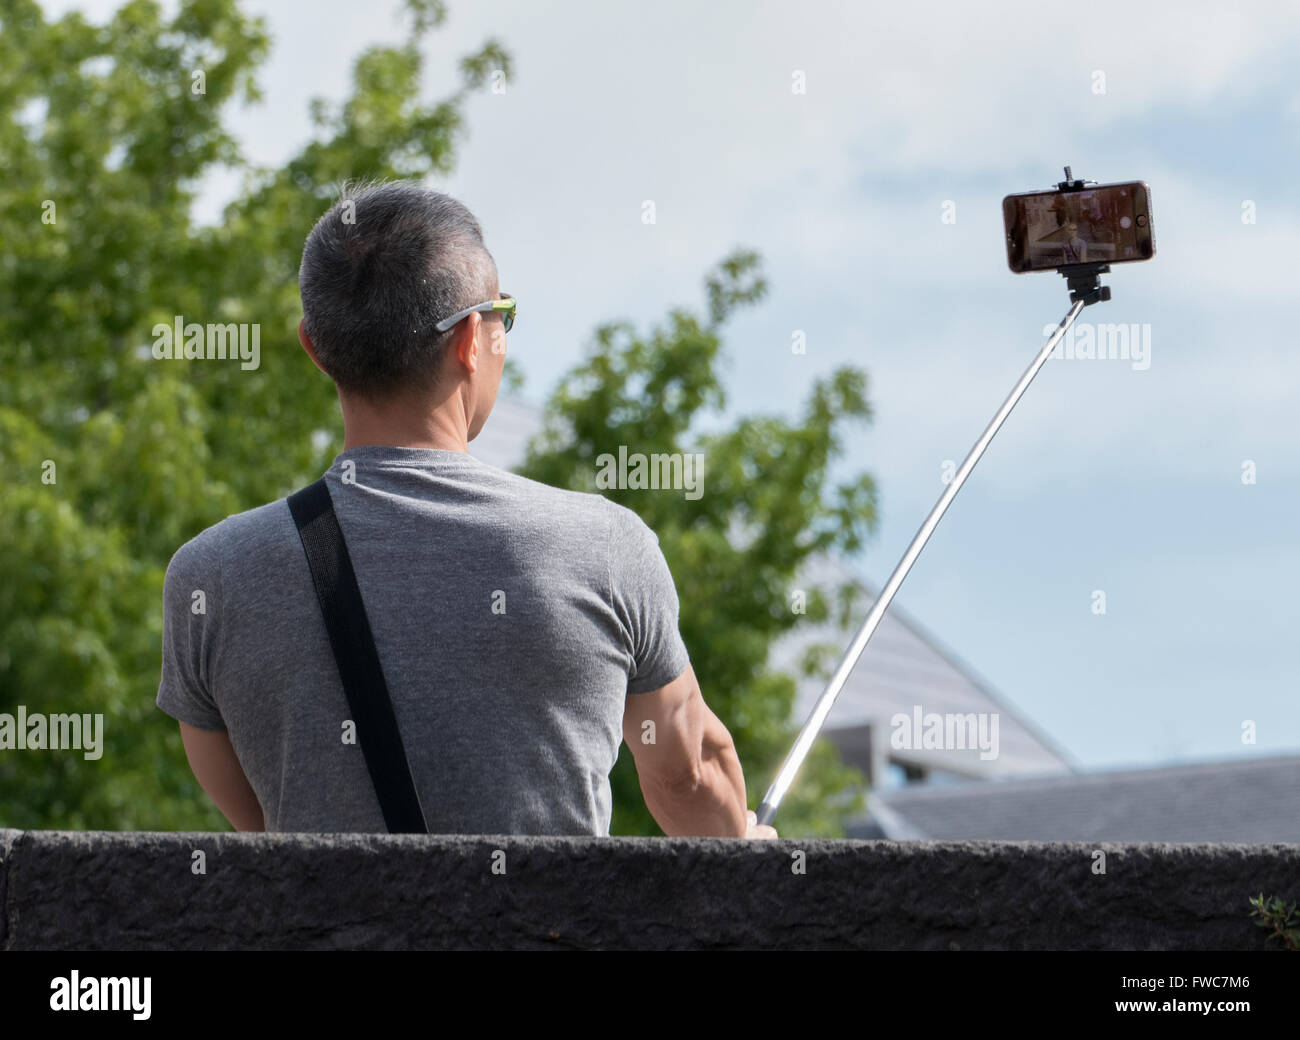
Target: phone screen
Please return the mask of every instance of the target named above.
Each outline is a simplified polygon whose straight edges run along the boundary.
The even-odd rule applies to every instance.
[[[1046,191],[1008,195],[1003,201],[1009,267],[1016,273],[1051,270],[1072,265],[1147,260],[1154,256],[1154,236],[1151,224],[1149,187],[1141,181],[1097,186],[1077,191]]]

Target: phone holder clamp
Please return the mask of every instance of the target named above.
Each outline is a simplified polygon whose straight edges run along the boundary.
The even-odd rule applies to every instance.
[[[1085,306],[1112,299],[1110,286],[1101,286],[1098,276],[1110,270],[1109,264],[1101,263],[1069,265],[1057,269],[1060,274],[1067,279],[1067,285],[1071,302],[1078,302],[1082,300]]]

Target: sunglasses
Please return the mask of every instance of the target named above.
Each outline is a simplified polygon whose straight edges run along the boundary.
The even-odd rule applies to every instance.
[[[477,312],[491,313],[498,312],[502,314],[505,332],[509,333],[513,326],[517,310],[517,302],[515,298],[503,293],[499,299],[478,304],[460,311],[434,325],[435,331],[444,332],[471,314]]]

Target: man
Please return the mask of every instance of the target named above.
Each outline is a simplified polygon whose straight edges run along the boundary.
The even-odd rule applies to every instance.
[[[1087,262],[1087,243],[1078,233],[1077,223],[1071,222],[1065,225],[1065,244],[1063,250],[1063,264],[1069,265]]]
[[[678,598],[655,534],[633,513],[598,496],[554,489],[484,464],[466,453],[495,404],[514,313],[474,216],[457,201],[414,184],[397,182],[355,188],[321,218],[306,240],[300,272],[302,348],[336,385],[345,425],[344,449],[325,476],[364,602],[425,817],[433,833],[608,834],[612,803],[608,775],[624,737],[633,754],[646,804],[667,834],[775,838],[746,808],[745,784],[733,740],[703,699],[678,630]],[[302,544],[285,499],[225,519],[181,547],[166,572],[163,662],[157,705],[177,720],[194,775],[237,830],[385,831],[385,822],[351,721]]]

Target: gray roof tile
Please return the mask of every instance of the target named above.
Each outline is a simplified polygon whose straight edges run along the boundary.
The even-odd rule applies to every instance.
[[[1148,769],[1094,772],[1070,775],[968,783],[944,787],[921,786],[873,792],[869,795],[868,817],[874,804],[882,810],[849,831],[849,837],[884,831],[888,836],[949,840],[1240,842],[1300,842],[1300,755],[1259,758],[1253,757]]]

